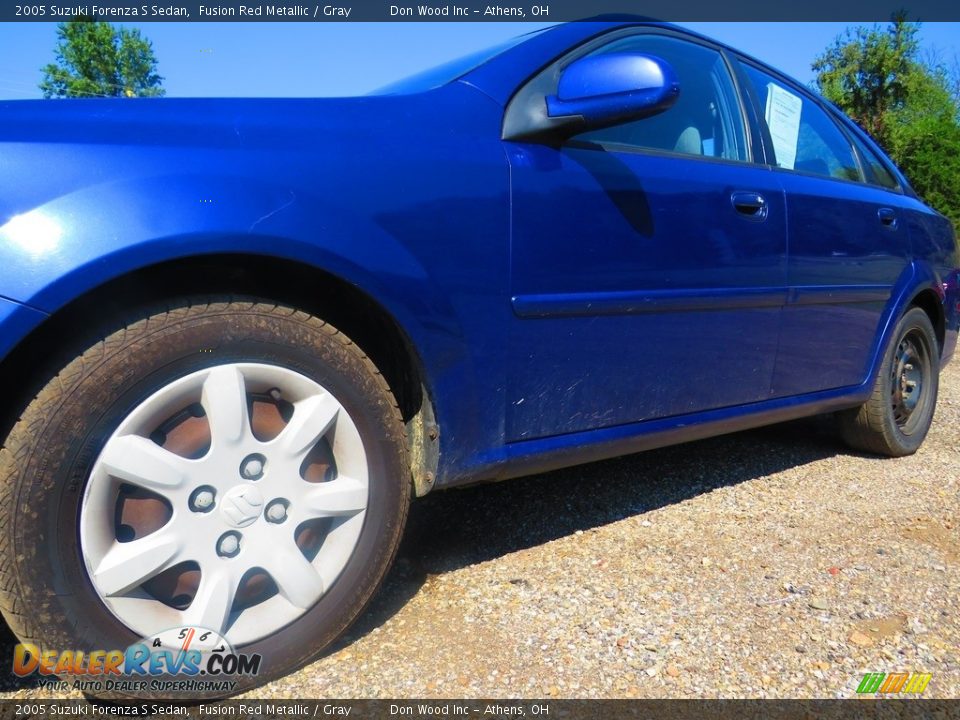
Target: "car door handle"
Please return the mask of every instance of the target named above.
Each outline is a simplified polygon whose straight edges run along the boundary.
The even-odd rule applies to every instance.
[[[878,219],[882,225],[891,229],[896,229],[897,221],[896,213],[891,208],[880,208],[878,211]]]
[[[765,199],[761,194],[751,191],[739,191],[731,193],[731,202],[735,210],[740,214],[752,220],[764,220],[767,216],[769,210],[768,205]]]

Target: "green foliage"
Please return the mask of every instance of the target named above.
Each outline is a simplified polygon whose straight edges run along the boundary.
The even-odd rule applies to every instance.
[[[92,21],[88,18],[79,18],[73,21],[58,24],[57,33],[56,62],[43,67],[44,80],[39,84],[45,98],[84,97],[146,97],[163,95],[162,78],[156,71],[157,63],[151,42],[140,34],[139,30],[123,28],[117,29],[107,22]]]
[[[960,227],[960,95],[955,77],[940,63],[920,60],[919,23],[909,23],[901,13],[895,16],[887,29],[859,27],[838,38],[813,64],[818,89],[873,136],[909,178],[914,188],[926,202],[951,219],[956,227]]]
[[[955,228],[960,228],[960,127],[954,120],[932,115],[918,118],[913,122],[897,127],[892,135],[891,154],[908,176],[914,188],[925,201],[951,219]]]
[[[816,82],[819,90],[827,98],[839,106],[862,127],[879,139],[883,136],[889,111],[903,108],[909,96],[907,79],[913,67],[919,46],[916,37],[920,25],[907,23],[898,17],[885,32],[876,27],[850,29],[814,61],[812,68],[817,74]]]

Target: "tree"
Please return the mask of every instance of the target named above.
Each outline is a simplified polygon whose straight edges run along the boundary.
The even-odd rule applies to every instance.
[[[811,68],[817,73],[816,82],[819,90],[825,97],[841,107],[851,117],[874,137],[879,138],[884,136],[887,113],[904,105],[907,95],[906,80],[913,66],[918,47],[916,35],[920,25],[907,23],[902,17],[896,17],[885,33],[877,27],[870,28],[858,27],[837,38],[833,46],[815,60]]]
[[[840,38],[813,62],[817,86],[821,93],[851,117],[883,146],[908,177],[915,190],[932,206],[951,219],[956,227],[960,227],[960,98],[950,69],[930,55],[926,61],[920,59],[919,23],[909,23],[903,14],[897,14],[886,29],[857,27]]]
[[[952,61],[949,66],[948,72],[950,80],[950,88],[953,95],[955,104],[960,108],[960,55],[954,54]]]
[[[56,61],[43,67],[44,78],[39,85],[45,98],[84,97],[146,97],[163,95],[162,77],[156,73],[157,61],[150,41],[140,35],[139,30],[123,28],[116,29],[110,23],[95,21],[85,17],[79,17],[73,21],[58,24],[57,33]]]

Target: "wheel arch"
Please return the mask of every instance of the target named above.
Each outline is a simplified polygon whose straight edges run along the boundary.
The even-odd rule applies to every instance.
[[[225,294],[256,297],[293,306],[330,323],[349,337],[376,364],[395,396],[407,429],[414,486],[417,496],[429,492],[437,475],[439,434],[427,370],[415,343],[396,316],[367,291],[329,271],[306,263],[273,256],[239,253],[224,253],[182,257],[137,268],[87,289],[57,309],[27,335],[0,362],[0,390],[15,401],[6,405],[13,415],[0,417],[0,438],[5,437],[21,410],[39,390],[42,383],[72,359],[73,350],[98,340],[104,328],[134,312],[183,297]]]
[[[907,307],[917,307],[923,310],[929,318],[934,328],[940,354],[942,355],[945,345],[946,322],[942,299],[933,289],[928,287],[917,292],[911,299]]]

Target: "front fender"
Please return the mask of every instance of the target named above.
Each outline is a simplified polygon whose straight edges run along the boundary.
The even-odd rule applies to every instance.
[[[154,104],[76,102],[68,119],[48,114],[52,105],[33,104],[3,108],[5,122],[0,141],[0,294],[50,313],[112,279],[165,261],[219,253],[267,255],[319,268],[361,289],[397,321],[419,356],[441,429],[441,461],[436,484],[468,474],[470,457],[503,441],[506,330],[511,319],[509,300],[509,170],[499,135],[502,107],[465,83],[452,83],[434,91],[373,101],[158,101]]]
[[[268,256],[305,264],[322,270],[358,287],[388,312],[409,337],[422,361],[439,424],[454,429],[456,412],[446,399],[456,397],[463,407],[476,406],[474,365],[460,320],[439,282],[413,253],[372,218],[352,216],[304,190],[225,177],[171,176],[96,185],[62,196],[13,218],[0,228],[0,267],[5,268],[0,293],[24,302],[37,309],[13,326],[2,325],[7,347],[0,348],[0,357],[43,320],[80,296],[116,278],[160,263],[199,256],[238,253]]]
[[[191,176],[165,176],[91,186],[55,199],[10,220],[0,228],[0,266],[5,268],[0,293],[51,313],[88,289],[134,270],[170,260],[208,254],[247,252],[304,262],[327,270],[359,285],[386,304],[391,296],[402,296],[416,307],[397,306],[396,313],[451,315],[448,307],[429,287],[427,270],[410,252],[374,223],[358,217],[345,218],[342,212],[316,196],[285,186],[255,183],[231,177]],[[410,285],[417,285],[417,294],[410,293]]]

